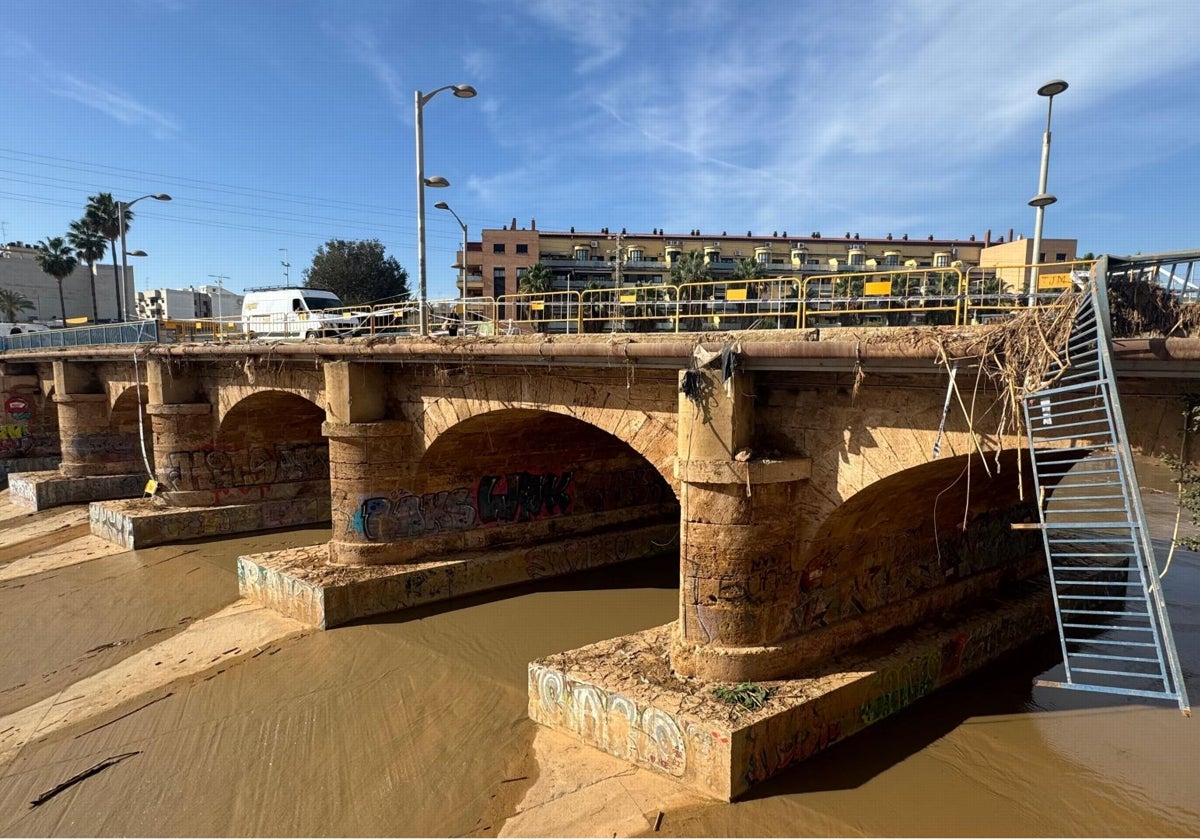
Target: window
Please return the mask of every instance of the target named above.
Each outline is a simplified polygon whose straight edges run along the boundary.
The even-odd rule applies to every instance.
[[[528,243],[517,243],[515,247],[516,247],[516,254],[528,254]]]
[[[757,262],[761,265],[769,265],[771,261],[770,257],[770,253],[766,251],[760,251],[756,254]]]
[[[503,267],[496,267],[493,271],[493,297],[499,298],[506,293],[505,270]],[[498,317],[503,317],[502,311]]]
[[[516,275],[518,279],[523,278],[528,271],[528,267],[518,267],[516,270]]]
[[[949,267],[950,263],[950,254],[943,252],[938,252],[934,254],[933,263],[934,267]]]
[[[1056,253],[1055,258],[1056,262],[1063,262],[1067,261],[1067,257],[1066,253]]]
[[[851,250],[849,253],[849,265],[862,266],[865,262],[865,252],[861,250]]]
[[[573,250],[574,260],[579,261],[586,261],[590,259],[590,252],[588,246],[575,246]]]
[[[493,243],[493,253],[500,254],[505,253],[505,243]]]

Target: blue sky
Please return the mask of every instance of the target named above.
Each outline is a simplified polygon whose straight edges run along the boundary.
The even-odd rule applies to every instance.
[[[542,229],[770,232],[957,237],[1031,233],[1046,101],[1035,90],[1050,78],[1066,78],[1071,88],[1055,99],[1049,189],[1060,201],[1046,212],[1045,236],[1078,238],[1081,249],[1119,254],[1200,247],[1200,17],[1193,2],[990,2],[894,0],[855,3],[582,0],[385,2],[138,0],[106,4],[13,1],[0,17],[0,218],[8,242],[61,235],[92,193],[109,190],[120,200],[165,190],[173,203],[140,202],[128,245],[151,255],[136,262],[138,288],[200,284],[222,274],[231,289],[282,283],[285,251],[296,284],[318,245],[330,238],[379,238],[415,278],[417,270],[413,92],[458,83],[474,84],[480,96],[464,101],[444,92],[425,106],[426,174],[446,176],[452,187],[427,193],[430,298],[452,296],[459,225],[432,202],[447,200],[478,237],[479,228],[536,223]]]

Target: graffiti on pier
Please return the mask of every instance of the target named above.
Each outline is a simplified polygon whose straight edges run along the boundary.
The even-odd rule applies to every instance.
[[[877,675],[877,694],[860,707],[860,716],[863,724],[870,724],[896,713],[932,691],[936,686],[942,670],[942,656],[937,653],[930,653],[903,664],[897,668],[887,668]]]
[[[572,497],[569,493],[573,479],[573,472],[567,471],[562,473],[538,473],[523,472],[500,476],[485,476],[480,479],[476,489],[477,509],[479,521],[484,524],[514,522],[527,522],[547,516],[570,513]]]
[[[471,491],[465,487],[453,490],[417,495],[404,490],[393,497],[374,496],[363,500],[351,524],[351,528],[372,542],[387,542],[406,537],[465,530],[474,527],[476,520],[476,510],[473,504]]]
[[[32,448],[33,440],[28,433],[28,425],[31,415],[31,405],[24,397],[10,396],[4,401],[5,422],[0,425],[0,455],[10,456],[24,454]]]
[[[89,521],[91,533],[105,540],[127,548],[133,548],[133,522],[132,517],[116,510],[109,509],[99,504],[92,504],[89,508]]]
[[[757,746],[754,742],[755,729],[748,730],[751,741],[749,759],[746,767],[745,780],[748,786],[762,782],[785,769],[804,760],[838,742],[841,737],[841,722],[837,720],[827,722],[814,720],[810,728],[796,731],[784,741],[767,746]]]
[[[686,740],[678,722],[666,712],[649,706],[643,707],[623,695],[607,692],[594,686],[574,680],[555,670],[534,664],[530,669],[530,686],[536,696],[542,722],[572,731],[586,742],[622,759],[655,767],[677,777],[683,776],[687,760]]]
[[[572,513],[573,472],[558,473],[521,472],[500,476],[487,475],[480,478],[474,488],[463,487],[417,495],[405,489],[389,495],[363,497],[350,524],[350,531],[363,535],[370,542],[387,542],[402,538],[468,530],[476,527],[529,521]]]
[[[86,435],[73,435],[63,446],[63,457],[78,461],[88,461],[122,460],[140,454],[138,439],[136,434],[127,434],[94,432]]]
[[[329,475],[328,450],[325,442],[315,443],[280,443],[273,446],[256,444],[245,447],[208,446],[196,451],[176,451],[166,454],[160,477],[166,489],[174,491],[214,491],[214,500],[220,502],[228,491],[237,488],[263,488],[277,483],[325,480]]]

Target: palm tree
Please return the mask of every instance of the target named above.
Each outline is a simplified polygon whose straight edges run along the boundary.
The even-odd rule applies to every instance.
[[[19,311],[35,308],[34,303],[19,292],[7,289],[0,289],[0,312],[8,322],[13,323],[17,321]]]
[[[679,291],[683,285],[709,282],[712,278],[711,272],[702,252],[698,251],[689,251],[678,259],[671,267],[669,282]]]
[[[120,275],[117,263],[117,241],[121,234],[121,204],[114,199],[111,193],[100,193],[89,197],[85,212],[84,220],[88,226],[99,232],[111,245],[116,297],[116,305],[118,309],[118,319],[123,315],[120,311],[121,289],[124,278]],[[126,206],[124,212],[124,228],[127,232],[133,219],[133,212]]]
[[[63,280],[73,272],[79,264],[71,248],[62,237],[54,237],[43,240],[36,246],[39,252],[35,258],[39,267],[43,272],[56,278],[58,285],[63,324],[67,323],[63,287]]]
[[[755,280],[766,276],[767,273],[763,265],[754,257],[744,257],[739,259],[731,276],[731,279],[740,280]]]
[[[554,278],[552,270],[543,264],[538,262],[529,269],[520,279],[518,290],[520,293],[543,294],[551,291]]]
[[[66,237],[67,241],[76,251],[77,257],[86,262],[89,268],[90,276],[90,286],[93,309],[93,322],[98,322],[98,309],[96,293],[96,262],[103,259],[107,248],[107,242],[105,237],[102,233],[91,226],[86,217],[71,222]]]
[[[551,292],[554,278],[554,273],[546,266],[538,261],[519,279],[518,292],[524,294],[545,294]],[[537,313],[534,319],[538,322],[538,330],[542,329],[542,321],[546,318],[545,303],[530,304],[530,308]]]

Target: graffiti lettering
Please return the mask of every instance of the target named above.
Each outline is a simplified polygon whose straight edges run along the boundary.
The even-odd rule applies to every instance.
[[[216,490],[248,487],[255,488],[278,483],[328,479],[329,472],[327,444],[322,443],[280,443],[273,447],[256,444],[243,448],[209,448],[193,451],[176,451],[165,454],[161,477],[165,489],[172,491]]]
[[[683,776],[687,760],[687,742],[677,720],[668,713],[650,706],[642,707],[629,698],[619,694],[611,694],[597,687],[571,679],[560,672],[540,666],[531,666],[529,675],[531,694],[536,700],[541,722],[565,728],[579,735],[585,742],[624,759],[655,767],[675,776]]]
[[[571,488],[573,473],[568,471],[559,475],[554,473],[536,474],[524,472],[500,476],[485,476],[480,479],[476,492],[478,519],[485,524],[497,522],[525,522],[542,517],[569,513],[573,497],[567,493]]]
[[[466,487],[453,490],[426,494],[420,496],[404,491],[397,497],[373,497],[363,500],[350,528],[359,532],[370,542],[387,542],[406,537],[419,536],[434,533],[467,530],[475,524],[476,512],[471,503],[471,493]]]
[[[132,517],[125,515],[118,511],[108,509],[98,504],[92,504],[89,508],[89,523],[92,534],[126,548],[133,548]]]

